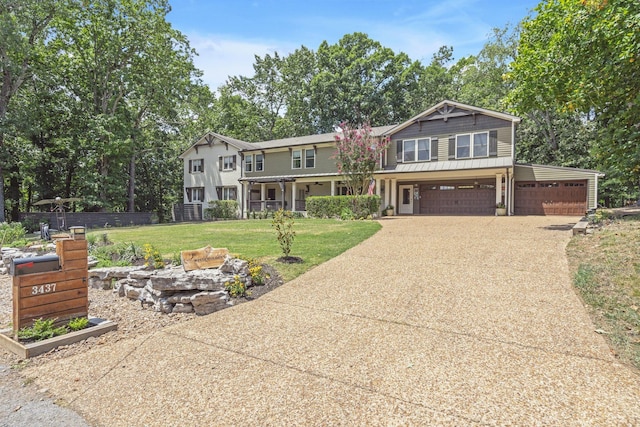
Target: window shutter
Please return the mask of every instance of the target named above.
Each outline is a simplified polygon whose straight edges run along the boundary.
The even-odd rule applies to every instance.
[[[235,170],[236,170],[236,160],[237,156],[235,155],[233,155],[232,158],[232,169]]]
[[[454,159],[455,159],[455,136],[451,136],[450,138],[449,136],[449,141],[448,158],[449,160]]]
[[[219,171],[222,171],[223,169],[223,157],[221,156],[218,157],[219,167]]]
[[[403,151],[403,141],[401,140],[397,140],[396,143],[396,162],[399,163],[403,162],[403,157],[402,159]]]
[[[185,188],[185,190],[188,202],[192,202],[191,188]]]
[[[497,130],[493,130],[489,132],[489,156],[492,157],[497,157],[498,153],[497,152]]]
[[[431,145],[430,149],[431,161],[437,161],[438,159],[438,138],[431,138]]]
[[[193,169],[192,165],[193,161],[191,160],[189,160],[188,170],[190,174],[191,172],[192,174]]]
[[[218,200],[222,200],[222,187],[216,187],[217,198]]]

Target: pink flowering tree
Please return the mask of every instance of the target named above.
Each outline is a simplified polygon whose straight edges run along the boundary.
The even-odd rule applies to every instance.
[[[366,195],[373,186],[371,185],[373,174],[379,164],[381,156],[388,147],[390,142],[388,137],[378,137],[374,135],[371,126],[367,123],[355,126],[342,121],[335,136],[336,144],[336,150],[334,157],[337,161],[338,172],[343,175],[346,186],[350,195]]]

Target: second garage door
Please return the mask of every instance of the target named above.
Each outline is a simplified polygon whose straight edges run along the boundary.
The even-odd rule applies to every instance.
[[[515,195],[514,206],[516,215],[574,215],[579,216],[584,215],[587,209],[587,181],[558,181],[556,182],[517,182],[515,188]]]
[[[495,184],[490,181],[485,182],[474,182],[436,183],[424,184],[420,186],[420,213],[430,215],[495,215],[495,199],[496,193]]]

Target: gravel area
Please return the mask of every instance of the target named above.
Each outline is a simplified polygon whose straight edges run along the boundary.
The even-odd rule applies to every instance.
[[[193,318],[116,341],[109,340],[67,357],[41,357],[20,372],[39,387],[44,387],[96,426],[188,425],[640,425],[640,375],[617,361],[593,326],[570,281],[565,251],[574,218],[543,217],[397,217],[382,219],[383,229],[365,242],[254,301],[207,316]]]
[[[113,345],[122,340],[137,340],[169,326],[190,321],[199,316],[192,314],[163,314],[154,311],[147,306],[143,307],[135,301],[119,297],[112,291],[89,288],[89,315],[115,321],[119,325],[117,330],[70,345],[57,348],[45,354],[24,361],[14,354],[0,347],[0,397],[0,427],[37,426],[61,426],[72,427],[88,425],[81,417],[63,406],[56,405],[56,397],[50,394],[48,386],[39,387],[20,375],[20,371],[27,366],[35,366],[68,358],[74,355],[87,352],[96,347]],[[12,308],[12,276],[0,275],[0,329],[7,329],[11,327]],[[264,285],[251,288],[251,295],[245,298],[234,299],[235,305],[256,299],[281,285],[282,281],[278,273],[270,266],[264,264],[263,271],[271,277]]]

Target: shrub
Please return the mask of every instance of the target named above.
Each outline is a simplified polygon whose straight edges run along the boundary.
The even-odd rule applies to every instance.
[[[215,200],[209,202],[209,207],[204,210],[204,217],[207,219],[238,219],[238,202],[234,200]]]
[[[161,256],[159,252],[153,245],[149,244],[143,244],[144,252],[145,266],[157,269],[164,268],[164,261]]]
[[[358,219],[365,219],[370,217],[379,210],[381,202],[380,197],[376,195],[366,196],[311,196],[306,199],[306,204],[307,212],[310,217],[325,218]]]
[[[77,318],[74,318],[69,321],[68,326],[71,331],[78,331],[87,328],[89,324],[89,321],[87,317],[81,317]]]
[[[276,231],[277,239],[281,247],[283,253],[285,257],[288,257],[290,253],[292,244],[296,234],[293,229],[294,219],[291,211],[287,211],[280,209],[274,213],[272,224]]]
[[[55,336],[62,335],[69,331],[63,326],[55,328],[54,324],[57,319],[44,319],[40,318],[40,319],[35,320],[33,326],[20,329],[17,334],[19,339],[38,341],[51,338]]]
[[[17,242],[22,243],[25,239],[26,231],[20,222],[11,222],[13,223],[2,222],[0,225],[0,246],[8,245],[12,245]]]
[[[130,242],[124,242],[120,243],[107,245],[89,245],[89,254],[98,260],[98,267],[123,266],[127,266],[132,265],[143,259],[144,254],[142,248]]]
[[[234,275],[234,280],[225,283],[225,288],[229,293],[230,296],[235,298],[244,296],[248,294],[245,283],[243,283],[238,275]]]
[[[252,280],[252,284],[258,286],[264,285],[265,281],[265,276],[262,265],[254,258],[250,258],[238,257],[247,261],[249,270]]]

